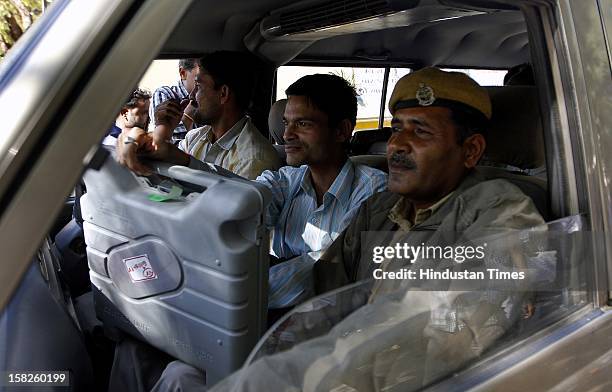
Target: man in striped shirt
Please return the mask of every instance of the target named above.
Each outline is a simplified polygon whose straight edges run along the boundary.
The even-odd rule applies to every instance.
[[[177,83],[171,86],[161,86],[154,91],[151,104],[149,108],[149,118],[154,119],[155,111],[159,104],[168,100],[172,99],[179,102],[190,98],[190,93],[194,90],[195,84],[195,79],[199,71],[199,63],[197,59],[191,58],[179,60],[179,74],[180,78]],[[173,131],[172,140],[175,144],[184,139],[187,132],[194,127],[193,119],[194,113],[198,110],[190,102],[184,110],[182,118],[178,125]]]
[[[355,90],[348,82],[339,76],[327,74],[318,74],[302,77],[286,90],[288,100],[283,119],[285,126],[284,140],[288,166],[282,168],[278,171],[266,171],[255,180],[264,184],[272,191],[273,199],[266,213],[267,225],[274,231],[270,250],[276,257],[285,261],[270,267],[269,308],[282,308],[297,304],[311,295],[311,267],[321,253],[348,225],[363,201],[375,193],[386,190],[386,173],[364,165],[353,164],[348,157],[346,149],[356,123],[357,105]]]

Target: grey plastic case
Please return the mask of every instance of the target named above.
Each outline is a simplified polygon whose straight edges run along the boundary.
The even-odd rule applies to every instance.
[[[154,184],[120,166],[111,157],[98,171],[88,170],[84,176],[87,192],[81,200],[88,259],[97,315],[108,326],[118,328],[181,360],[205,371],[208,384],[213,384],[240,367],[265,330],[266,322],[268,270],[268,234],[263,223],[263,211],[270,199],[269,191],[258,183],[232,177],[228,172],[214,168],[218,173],[192,170],[188,168],[158,164],[155,168],[165,179],[162,185]],[[176,200],[157,202],[148,199],[151,194],[165,194],[160,188],[169,188],[170,178],[184,190]]]

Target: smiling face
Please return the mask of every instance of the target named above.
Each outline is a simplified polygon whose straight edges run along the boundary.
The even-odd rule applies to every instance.
[[[472,154],[466,154],[466,144],[470,143],[469,139],[460,146],[457,141],[457,128],[452,119],[450,109],[442,107],[415,107],[411,108],[398,109],[394,114],[392,122],[393,133],[388,141],[387,150],[387,158],[389,165],[389,178],[388,187],[391,192],[397,193],[405,196],[416,204],[418,208],[424,208],[436,202],[453,190],[460,182],[469,168],[473,167],[479,159],[474,160]]]
[[[324,112],[318,109],[310,103],[307,97],[303,96],[289,96],[283,118],[285,126],[284,138],[287,164],[294,166],[298,166],[304,164],[313,165],[325,163],[340,145],[337,140],[338,130],[330,128],[328,117]]]

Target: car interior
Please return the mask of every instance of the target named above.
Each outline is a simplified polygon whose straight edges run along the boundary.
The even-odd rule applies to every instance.
[[[148,179],[135,176],[119,165],[102,149],[82,178],[87,190],[81,197],[79,188],[67,201],[23,281],[0,320],[0,331],[6,343],[3,369],[32,367],[32,357],[19,354],[37,349],[37,367],[70,369],[74,390],[106,390],[112,366],[114,341],[128,335],[206,371],[210,386],[240,368],[270,325],[266,324],[267,232],[259,219],[267,199],[266,191],[236,179],[213,173],[197,173],[156,164],[157,175]],[[252,52],[260,61],[257,85],[249,113],[257,127],[274,145],[280,157],[284,159],[282,114],[287,101],[276,93],[278,67],[343,67],[381,69],[377,127],[355,131],[350,143],[350,160],[387,171],[385,145],[392,131],[385,123],[385,106],[392,87],[388,76],[392,68],[417,69],[431,65],[447,69],[507,71],[520,64],[532,64],[535,84],[485,86],[494,105],[485,154],[478,167],[488,179],[505,178],[531,198],[549,226],[567,232],[588,226],[588,218],[571,208],[567,199],[571,180],[561,168],[559,105],[553,98],[551,65],[543,47],[536,11],[501,0],[394,0],[296,1],[278,0],[214,2],[194,0],[156,56],[160,59],[195,57],[218,50],[236,50]],[[486,360],[544,329],[585,304],[583,269],[575,263],[579,255],[559,238],[552,283],[534,298],[535,316],[522,321],[479,361]],[[153,268],[164,273],[141,278],[148,281],[136,290],[130,289],[129,276],[116,270],[125,258],[148,253],[158,255],[167,262]],[[151,203],[150,194],[166,194],[174,186],[181,188],[176,203]],[[83,228],[72,219],[73,203],[80,196]],[[45,324],[44,337],[36,330]]]

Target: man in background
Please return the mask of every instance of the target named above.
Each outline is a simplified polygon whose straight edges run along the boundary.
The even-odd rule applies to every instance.
[[[102,144],[108,146],[115,146],[118,137],[121,133],[123,129],[128,128],[139,127],[145,129],[149,121],[149,114],[148,116],[151,95],[149,91],[138,88],[132,92],[125,103],[122,107],[114,123],[105,138],[103,139]]]
[[[181,102],[175,99],[168,100],[159,105],[155,111],[155,128],[152,134],[147,134],[144,129],[135,127],[123,132],[117,145],[117,158],[119,162],[139,174],[150,174],[150,169],[139,160],[137,153],[148,154],[149,158],[197,169],[207,170],[209,164],[217,165],[238,175],[253,180],[265,170],[277,170],[280,165],[279,157],[269,140],[260,133],[246,113],[251,99],[256,75],[245,66],[251,59],[241,52],[219,51],[200,58],[193,97],[197,107],[193,115],[197,123],[204,126],[191,130],[177,146],[172,143],[171,137],[184,114],[193,103]]]
[[[152,99],[152,103],[149,109],[149,118],[153,119],[156,108],[162,103],[171,99],[179,102],[188,99],[193,99],[193,94],[190,98],[190,95],[193,91],[196,83],[195,80],[199,70],[199,64],[198,59],[192,58],[188,58],[179,60],[179,74],[180,78],[177,83],[171,86],[161,86],[154,91]],[[188,131],[195,127],[193,118],[194,114],[197,110],[194,101],[191,101],[184,109],[181,120],[174,130],[172,140],[175,144],[184,139]]]

